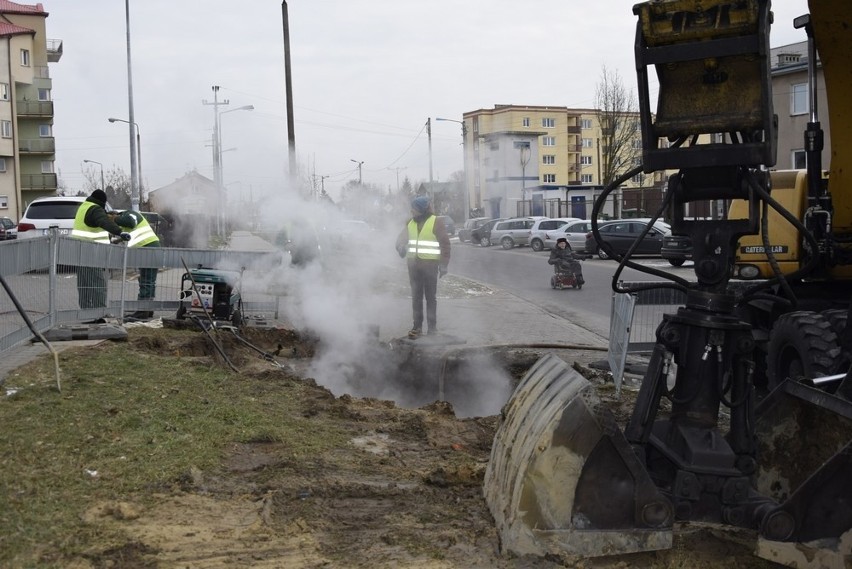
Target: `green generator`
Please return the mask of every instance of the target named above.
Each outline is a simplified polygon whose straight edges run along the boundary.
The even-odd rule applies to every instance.
[[[230,321],[234,326],[240,326],[243,322],[240,284],[242,277],[242,271],[233,271],[199,267],[184,273],[181,280],[180,304],[175,317],[182,319],[192,315],[206,317],[205,313],[215,321],[224,322]]]

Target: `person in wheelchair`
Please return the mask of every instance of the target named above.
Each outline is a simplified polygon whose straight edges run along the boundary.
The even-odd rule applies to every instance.
[[[568,242],[566,238],[558,238],[556,245],[551,251],[548,261],[549,265],[554,265],[555,272],[558,274],[563,273],[573,273],[577,281],[581,286],[584,282],[580,260],[586,260],[588,256],[576,253],[568,247]]]

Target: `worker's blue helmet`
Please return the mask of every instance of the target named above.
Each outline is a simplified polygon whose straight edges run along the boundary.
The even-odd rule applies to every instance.
[[[411,207],[412,211],[419,215],[427,212],[430,206],[430,199],[426,196],[418,196],[413,199],[411,203]]]

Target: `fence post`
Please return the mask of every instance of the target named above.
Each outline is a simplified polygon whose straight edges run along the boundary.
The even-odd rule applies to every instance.
[[[48,279],[48,320],[50,327],[56,326],[58,320],[57,296],[58,280],[57,275],[58,271],[57,266],[59,239],[57,226],[52,226],[49,230],[48,240],[49,254]]]
[[[123,250],[122,279],[121,278],[120,297],[119,313],[118,320],[122,324],[125,312],[125,290],[127,279],[127,260],[129,247],[127,246],[126,242],[122,242]]]

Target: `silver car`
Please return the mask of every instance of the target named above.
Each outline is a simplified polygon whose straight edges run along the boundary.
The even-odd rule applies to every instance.
[[[497,222],[491,230],[490,239],[490,243],[495,246],[498,242],[505,249],[510,249],[515,246],[528,245],[530,241],[531,229],[537,219],[534,218],[514,218]]]
[[[548,250],[554,248],[557,240],[564,237],[568,240],[569,248],[577,252],[584,252],[586,241],[586,236],[591,230],[591,220],[578,220],[567,224],[554,230],[545,232],[543,243],[543,247]]]

